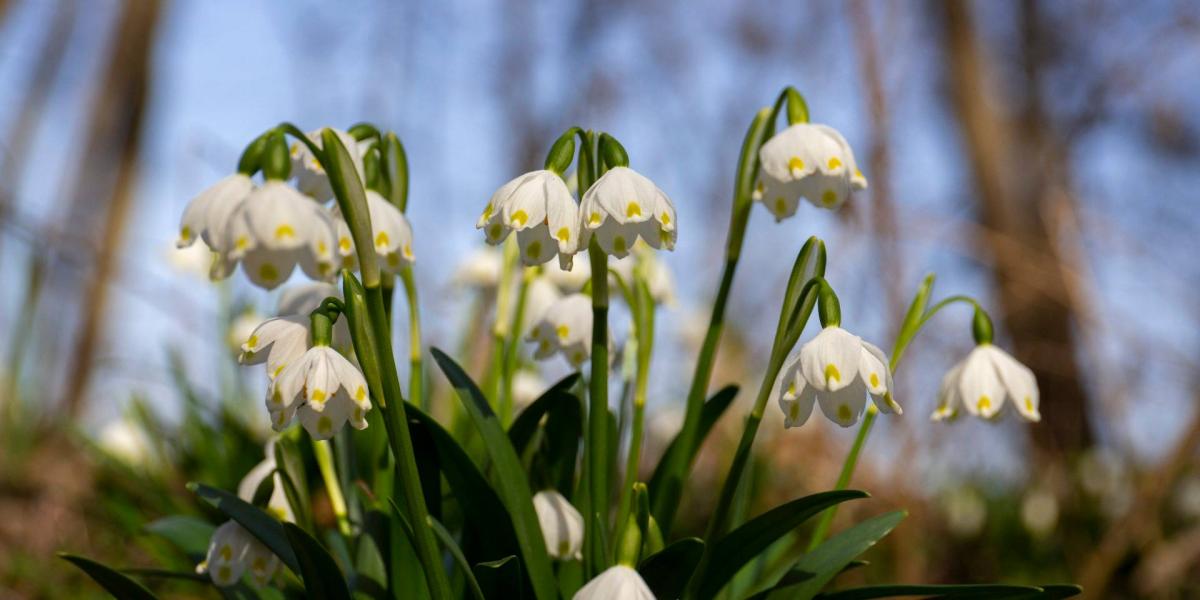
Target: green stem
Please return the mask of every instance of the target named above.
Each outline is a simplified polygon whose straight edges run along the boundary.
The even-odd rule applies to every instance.
[[[340,534],[349,537],[352,533],[350,525],[346,503],[336,471],[329,442],[325,440],[312,440],[314,454],[329,497],[331,506],[335,516]]]
[[[497,288],[496,313],[492,331],[492,344],[491,365],[485,381],[485,390],[489,401],[497,412],[499,408],[504,365],[505,343],[508,335],[513,274],[519,254],[515,239],[511,237],[503,244],[503,257],[501,273]]]
[[[609,491],[608,486],[608,405],[607,388],[608,350],[607,331],[608,285],[607,257],[593,237],[589,250],[592,274],[592,292],[593,324],[589,389],[588,433],[586,441],[586,452],[589,475],[589,487],[592,515],[584,518],[591,527],[591,536],[584,539],[599,540],[604,533],[596,531],[596,527],[607,527]],[[594,552],[590,559],[594,572],[598,573],[607,567],[607,559],[602,552]]]
[[[417,287],[413,270],[411,266],[407,266],[399,273],[405,289],[409,320],[409,353],[410,369],[409,396],[410,401],[429,412],[428,399],[424,394],[423,377],[423,356],[420,314]]]
[[[632,422],[630,444],[625,467],[625,475],[618,506],[617,521],[618,527],[627,520],[632,510],[633,493],[639,470],[644,426],[644,418],[653,335],[654,321],[654,306],[644,283],[639,281],[638,285],[637,304],[629,304],[635,315],[635,329],[637,352],[637,365],[632,406]],[[614,548],[621,549],[625,532],[623,528],[618,531],[618,538]]]
[[[519,364],[521,332],[523,328],[529,285],[537,274],[538,268],[534,267],[524,269],[518,288],[515,307],[508,334],[504,342],[503,363],[501,375],[501,388],[499,408],[499,416],[502,424],[506,427],[511,423],[514,409],[513,400],[513,381],[515,372]]]

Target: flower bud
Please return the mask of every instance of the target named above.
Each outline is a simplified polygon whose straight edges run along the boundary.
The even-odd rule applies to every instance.
[[[562,134],[554,143],[548,153],[543,167],[560,175],[564,174],[569,167],[574,156],[575,148],[575,135],[578,128],[573,127]]]
[[[265,180],[288,180],[291,173],[291,158],[283,132],[272,132],[267,139],[261,160],[261,166]]]
[[[993,339],[993,327],[992,322],[988,314],[983,310],[977,306],[974,314],[972,326],[973,336],[976,344],[990,344]]]
[[[599,151],[604,163],[608,168],[619,167],[628,167],[629,163],[629,159],[627,153],[621,144],[614,138],[606,133],[602,133],[599,140]]]
[[[789,125],[793,125],[799,123],[809,123],[809,113],[806,101],[802,95],[794,88],[789,86],[786,90],[787,104],[787,110]]]

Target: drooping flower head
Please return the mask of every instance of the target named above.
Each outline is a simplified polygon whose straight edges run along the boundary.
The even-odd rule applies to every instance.
[[[504,184],[490,199],[477,222],[477,229],[483,229],[488,243],[497,245],[504,241],[512,231],[516,231],[522,263],[528,266],[535,266],[549,261],[557,253],[560,265],[565,269],[571,269],[573,256],[579,247],[578,208],[563,178],[553,170],[539,170],[524,174]]]
[[[533,328],[527,339],[536,344],[535,357],[540,360],[548,358],[556,353],[561,353],[573,367],[579,368],[590,356],[593,318],[591,299],[583,294],[571,294],[560,299],[552,304],[539,316],[534,313]]]
[[[629,566],[619,564],[611,567],[602,572],[577,591],[573,598],[575,600],[655,600],[655,596],[638,572]]]
[[[978,344],[961,362],[951,369],[943,378],[938,396],[938,404],[931,418],[936,422],[957,417],[960,406],[964,406],[970,414],[987,419],[997,418],[1008,399],[1022,417],[1031,422],[1040,421],[1038,385],[1032,371],[1004,351],[989,343]]]
[[[412,248],[413,233],[411,225],[403,213],[375,190],[366,190],[366,197],[376,253],[380,268],[393,273],[399,273],[404,267],[412,265],[415,260]],[[339,208],[335,206],[332,211],[337,223],[338,238],[337,245],[344,264],[353,264],[356,256],[354,241],[349,228],[342,216]]]
[[[826,125],[803,123],[796,123],[774,136],[760,148],[761,174],[753,198],[763,203],[778,221],[795,214],[801,196],[819,208],[834,209],[840,206],[853,190],[865,189],[868,182],[859,170],[850,146],[839,132]]]
[[[532,499],[547,550],[551,557],[561,560],[581,559],[584,530],[583,518],[567,499],[554,489],[537,492]]]
[[[626,256],[639,238],[654,248],[674,249],[676,237],[676,213],[672,202],[653,182],[628,167],[617,166],[610,169],[587,190],[580,205],[580,249],[586,248],[594,234],[601,249],[607,254],[621,258]]]
[[[826,326],[816,337],[802,346],[798,357],[785,369],[778,403],[785,416],[785,427],[797,427],[806,422],[812,411],[814,404],[818,403],[826,417],[843,427],[848,427],[857,422],[865,407],[867,396],[871,397],[876,407],[883,412],[900,414],[902,410],[892,397],[893,384],[887,358],[879,348],[837,326]]]
[[[366,413],[372,408],[365,380],[361,372],[347,359],[327,345],[316,345],[309,348],[298,358],[287,364],[269,386],[267,404],[274,430],[280,431],[287,427],[298,413],[301,423],[312,437],[319,440],[330,439],[348,420],[354,428],[361,430],[367,428]]]
[[[226,250],[220,246],[224,241],[224,235],[230,218],[241,203],[245,201],[255,186],[248,175],[240,172],[222,179],[198,195],[187,205],[181,218],[179,236],[175,246],[179,248],[191,247],[197,239],[202,240],[214,253]]]

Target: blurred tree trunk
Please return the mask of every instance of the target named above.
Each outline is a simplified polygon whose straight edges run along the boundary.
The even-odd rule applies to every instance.
[[[1039,102],[1037,85],[1040,42],[1033,3],[1025,1],[1019,10],[1025,35],[1023,86],[1018,91],[1026,102],[1018,119],[1003,114],[989,88],[995,72],[979,41],[968,3],[954,1],[933,4],[939,26],[952,106],[959,122],[969,158],[984,235],[979,241],[992,260],[992,275],[999,294],[1001,321],[1012,338],[1016,357],[1035,371],[1041,392],[1043,422],[1030,429],[1039,455],[1071,456],[1087,446],[1092,438],[1086,414],[1086,396],[1075,359],[1075,340],[1071,330],[1076,312],[1062,275],[1064,267],[1056,243],[1056,234],[1045,218],[1049,203],[1069,199],[1066,156]]]
[[[93,364],[105,314],[110,280],[114,277],[135,187],[154,33],[161,7],[159,0],[127,0],[117,23],[111,56],[94,100],[80,166],[73,184],[68,222],[82,226],[77,231],[82,234],[93,232],[100,234],[86,241],[95,252],[91,268],[83,270],[79,328],[70,357],[65,401],[68,414],[73,417],[79,414]]]

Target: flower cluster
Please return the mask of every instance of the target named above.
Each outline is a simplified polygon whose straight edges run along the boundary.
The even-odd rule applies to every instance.
[[[761,174],[754,193],[754,199],[763,203],[779,222],[795,213],[801,196],[819,208],[837,209],[853,191],[865,189],[868,182],[859,169],[849,144],[838,131],[826,125],[797,123],[771,138],[760,148]]]

